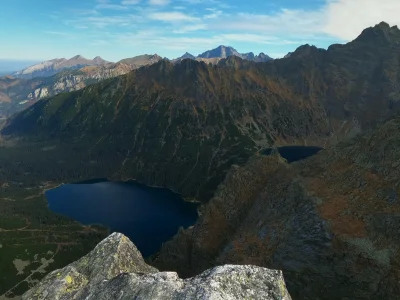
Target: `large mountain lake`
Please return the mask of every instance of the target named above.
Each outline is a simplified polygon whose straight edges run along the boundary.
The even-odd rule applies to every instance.
[[[117,231],[123,233],[130,238],[145,257],[157,252],[161,247],[162,243],[168,240],[182,227],[186,228],[194,224],[197,218],[197,204],[184,201],[180,196],[166,189],[149,187],[133,182],[121,183],[105,181],[88,181],[80,184],[66,184],[54,189],[46,191],[45,195],[49,203],[49,207],[53,212],[67,216],[83,224],[100,224],[109,228],[111,232]]]
[[[287,160],[289,164],[290,163],[301,160],[314,155],[318,153],[319,151],[323,150],[323,148],[315,146],[281,146],[283,147],[278,147],[276,148],[281,156]],[[271,154],[273,149],[271,148],[266,148],[268,149],[264,149],[261,153],[265,155],[269,155]]]

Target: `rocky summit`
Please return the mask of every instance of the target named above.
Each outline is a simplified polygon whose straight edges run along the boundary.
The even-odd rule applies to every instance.
[[[247,265],[225,265],[213,268],[204,272],[197,276],[184,280],[179,278],[176,272],[161,272],[145,263],[140,253],[129,239],[120,233],[114,233],[98,244],[94,250],[79,260],[63,268],[52,272],[33,288],[22,296],[22,300],[65,300],[69,299],[84,300],[134,299],[153,300],[161,299],[165,300],[172,299],[253,299],[290,300],[291,298],[286,289],[283,277],[280,271]]]

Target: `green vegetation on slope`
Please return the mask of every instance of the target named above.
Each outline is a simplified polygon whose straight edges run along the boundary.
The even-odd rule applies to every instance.
[[[103,238],[109,233],[106,229],[95,226],[83,226],[78,223],[49,211],[47,207],[47,201],[44,197],[43,191],[52,185],[45,185],[35,188],[25,188],[16,182],[8,186],[4,185],[1,187],[0,212],[0,294],[11,298],[24,292],[35,284],[50,271],[64,266],[86,254]]]
[[[184,59],[178,66],[162,61],[120,77],[103,81],[78,91],[44,99],[8,120],[2,130],[2,142],[5,146],[0,148],[0,199],[8,198],[18,185],[18,192],[9,203],[10,210],[29,207],[29,202],[21,194],[43,185],[79,181],[92,178],[107,178],[117,180],[135,179],[149,185],[164,186],[181,193],[185,197],[208,201],[233,164],[243,165],[257,150],[273,145],[302,144],[327,146],[375,127],[400,112],[399,92],[400,82],[399,69],[400,31],[384,23],[363,32],[357,40],[345,45],[333,45],[327,51],[306,45],[297,49],[289,58],[258,64],[231,57],[215,66]],[[47,236],[54,235],[55,229],[62,221],[52,218]],[[25,219],[17,217],[6,226],[19,226]],[[50,215],[43,202],[37,210]],[[18,239],[21,245],[25,245],[24,238]]]

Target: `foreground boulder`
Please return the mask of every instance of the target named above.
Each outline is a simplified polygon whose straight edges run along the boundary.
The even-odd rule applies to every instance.
[[[145,263],[140,253],[129,239],[120,233],[114,233],[99,244],[94,250],[84,257],[62,269],[56,270],[49,274],[37,285],[23,295],[22,299],[49,299],[53,300],[76,299],[88,300],[93,299],[99,300],[104,299],[269,299],[290,300],[281,271],[246,265],[224,265],[208,270],[197,276],[184,280],[179,278],[176,272],[161,272]]]

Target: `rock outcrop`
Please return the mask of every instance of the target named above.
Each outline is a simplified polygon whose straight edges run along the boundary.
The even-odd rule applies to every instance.
[[[79,69],[63,70],[52,76],[41,78],[22,79],[9,76],[5,77],[0,77],[0,100],[9,102],[0,107],[0,117],[10,116],[14,113],[22,110],[37,102],[37,101],[46,97],[53,96],[63,92],[69,92],[79,90],[91,84],[104,80],[122,75],[132,71],[135,67],[131,65],[121,63],[113,64],[110,63],[101,65],[91,65],[85,66]]]
[[[208,270],[197,276],[184,280],[180,279],[176,272],[161,272],[145,264],[141,255],[129,239],[120,233],[114,233],[99,244],[93,251],[78,261],[73,263],[62,269],[51,272],[37,285],[23,295],[22,300],[65,300],[69,299],[84,300],[94,299],[98,300],[115,299],[166,299],[267,299],[291,300],[291,298],[286,289],[283,277],[280,271],[253,266],[224,265]]]

